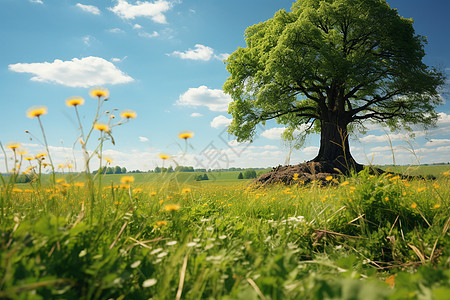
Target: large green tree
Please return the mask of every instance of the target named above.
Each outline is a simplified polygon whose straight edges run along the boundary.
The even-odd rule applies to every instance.
[[[286,126],[285,138],[292,137],[294,132],[305,134],[316,132],[321,134],[319,154],[312,161],[332,162],[341,167],[360,167],[351,156],[348,135],[352,130],[364,130],[365,121],[380,122],[392,129],[407,128],[414,124],[419,124],[425,127],[435,125],[438,116],[434,109],[441,101],[438,90],[445,80],[442,72],[423,64],[425,37],[415,34],[413,27],[413,20],[400,17],[395,9],[391,9],[385,0],[299,0],[292,5],[291,12],[279,10],[273,18],[247,28],[245,35],[247,47],[237,49],[226,61],[226,68],[231,75],[224,85],[224,89],[233,99],[229,106],[229,112],[234,118],[228,130],[240,141],[250,141],[255,137],[256,125],[273,119]]]

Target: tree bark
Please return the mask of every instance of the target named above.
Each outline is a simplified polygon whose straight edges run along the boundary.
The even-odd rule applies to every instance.
[[[350,151],[347,126],[348,122],[342,117],[338,116],[334,116],[333,120],[329,121],[321,120],[321,136],[319,152],[317,156],[311,161],[318,162],[323,162],[329,164],[347,174],[353,170],[358,172],[363,169],[363,166],[357,163],[353,158]]]

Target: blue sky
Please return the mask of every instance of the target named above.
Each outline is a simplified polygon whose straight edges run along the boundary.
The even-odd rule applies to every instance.
[[[72,163],[74,159],[81,166],[80,146],[72,147],[78,136],[75,112],[65,105],[65,99],[72,96],[81,96],[87,101],[79,110],[85,127],[89,126],[96,110],[96,101],[87,94],[92,86],[104,86],[110,90],[110,100],[105,103],[104,110],[131,109],[137,112],[137,118],[112,130],[117,144],[105,143],[104,153],[114,160],[113,164],[133,169],[148,170],[162,164],[157,154],[164,152],[173,155],[176,162],[182,165],[210,168],[247,167],[267,167],[285,163],[290,149],[280,139],[282,125],[271,123],[258,129],[258,136],[252,145],[239,145],[224,131],[231,117],[225,111],[230,98],[222,92],[222,86],[228,76],[223,59],[238,48],[245,46],[243,34],[247,27],[270,18],[280,9],[290,10],[293,1],[245,0],[155,0],[137,2],[133,0],[74,1],[64,0],[0,0],[0,37],[2,41],[0,60],[0,98],[3,114],[0,120],[0,141],[4,144],[14,141],[20,142],[32,154],[42,151],[43,147],[36,139],[30,140],[25,130],[41,137],[38,120],[26,118],[25,112],[30,106],[41,105],[48,107],[48,114],[42,117],[55,164]],[[427,132],[416,130],[416,139],[411,139],[403,132],[389,133],[395,155],[392,155],[386,132],[380,126],[370,126],[372,130],[365,135],[355,136],[351,139],[352,153],[361,164],[370,161],[381,164],[393,163],[393,157],[398,164],[450,162],[450,106],[447,95],[443,93],[445,104],[436,108],[440,115],[438,127]],[[450,74],[450,41],[448,37],[450,2],[446,0],[389,0],[390,7],[397,8],[401,16],[415,19],[415,32],[428,37],[425,63],[438,67]],[[318,136],[311,136],[303,149],[292,151],[289,163],[297,163],[314,158],[318,149]],[[187,154],[183,156],[184,141],[177,138],[178,132],[189,129],[195,133]],[[96,143],[92,142],[88,145],[92,150]],[[7,158],[11,166],[11,151]],[[0,171],[6,170],[2,161]]]

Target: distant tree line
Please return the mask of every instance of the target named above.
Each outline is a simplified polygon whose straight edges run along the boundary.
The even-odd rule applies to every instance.
[[[110,167],[102,168],[102,174],[123,174],[127,173],[127,169],[124,167],[114,166],[116,167]],[[95,170],[91,173],[96,174],[100,171],[99,170]]]

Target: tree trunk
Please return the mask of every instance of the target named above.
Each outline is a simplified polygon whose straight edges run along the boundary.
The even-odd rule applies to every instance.
[[[322,121],[321,126],[321,136],[319,154],[311,161],[318,162],[324,162],[331,165],[344,173],[348,173],[352,170],[359,171],[363,169],[363,166],[357,163],[353,158],[350,152],[347,127],[348,122],[336,115],[333,121]]]

